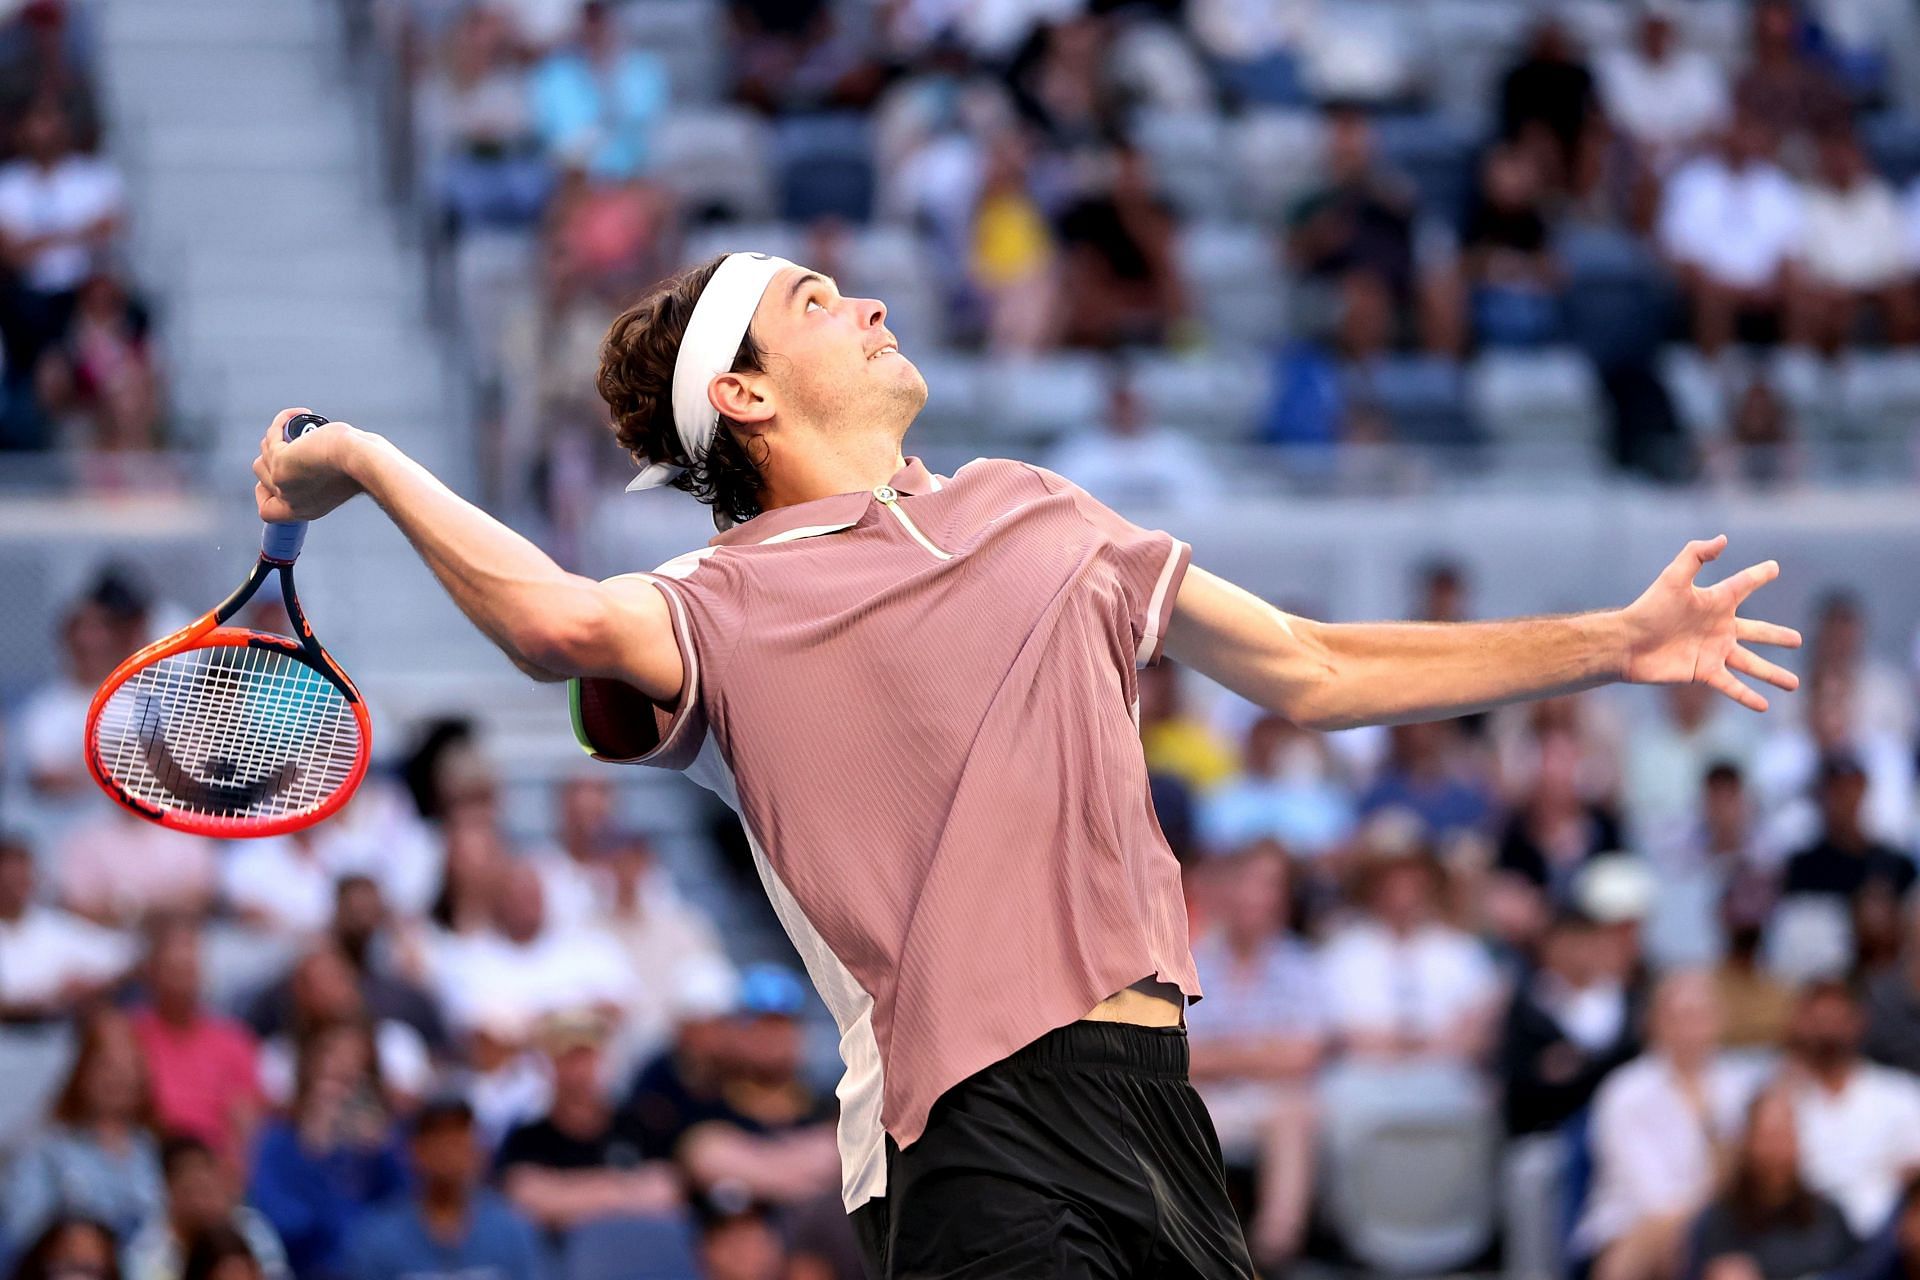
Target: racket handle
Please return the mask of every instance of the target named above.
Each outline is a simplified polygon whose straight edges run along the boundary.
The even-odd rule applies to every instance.
[[[263,558],[277,563],[292,564],[300,554],[307,531],[307,521],[281,523],[266,523],[263,532],[261,553]],[[318,414],[302,413],[288,420],[283,426],[283,438],[289,443],[325,424],[330,420]]]

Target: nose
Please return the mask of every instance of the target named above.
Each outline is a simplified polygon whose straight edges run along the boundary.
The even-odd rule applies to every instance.
[[[863,327],[878,327],[883,323],[888,312],[884,302],[876,298],[858,299],[857,306],[857,313],[862,319]]]

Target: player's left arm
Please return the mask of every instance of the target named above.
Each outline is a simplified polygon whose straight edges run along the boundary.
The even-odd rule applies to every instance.
[[[1741,603],[1780,572],[1774,560],[1754,565],[1711,586],[1696,586],[1694,578],[1727,544],[1724,537],[1690,542],[1635,602],[1622,608],[1573,615],[1462,623],[1325,623],[1287,614],[1231,583],[1197,568],[1187,572],[1179,591],[1166,644],[1167,654],[1294,722],[1317,730],[1449,718],[1528,698],[1552,696],[1619,681],[1658,684],[1702,682],[1755,711],[1765,711],[1767,700],[1736,677],[1735,672],[1792,692],[1799,678],[1753,652],[1752,644],[1798,648],[1802,637],[1791,628],[1737,615]]]

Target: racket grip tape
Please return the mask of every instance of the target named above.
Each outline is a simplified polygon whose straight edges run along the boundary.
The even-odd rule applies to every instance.
[[[261,553],[264,558],[278,563],[291,564],[297,559],[302,548],[308,525],[305,521],[284,523],[266,523],[263,532]],[[328,419],[318,414],[302,413],[288,420],[283,427],[283,438],[290,443],[303,435],[328,423]]]

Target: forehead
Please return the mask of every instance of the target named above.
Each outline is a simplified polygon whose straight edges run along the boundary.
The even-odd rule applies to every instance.
[[[800,304],[794,295],[796,286],[809,275],[826,280],[825,287],[832,291],[837,291],[833,278],[804,265],[798,265],[780,270],[768,284],[756,308],[750,327],[756,329],[765,324],[778,324],[785,317],[792,314]]]

